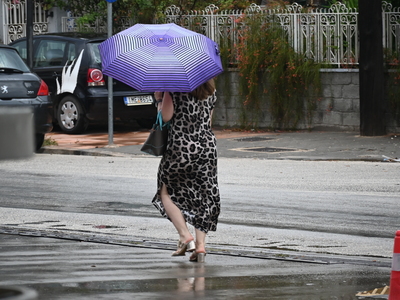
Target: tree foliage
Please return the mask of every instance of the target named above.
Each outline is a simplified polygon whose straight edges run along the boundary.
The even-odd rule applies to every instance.
[[[333,1],[328,1],[329,5],[331,5],[337,2],[341,2],[347,6],[345,7],[352,8],[358,8],[358,4],[359,0],[331,0]],[[393,7],[400,7],[400,0],[385,0],[386,2],[391,3]]]
[[[141,23],[152,23],[162,18],[164,12],[166,8],[172,5],[179,7],[182,11],[201,10],[211,4],[217,5],[220,9],[242,9],[247,7],[252,3],[257,2],[261,2],[261,0],[252,1],[246,0],[160,0],[118,0],[113,3],[113,12],[114,18],[123,17],[130,17]],[[83,18],[83,21],[89,22],[98,17],[106,17],[107,13],[107,0],[41,0],[47,10],[55,6],[69,11],[75,15]]]
[[[240,38],[238,44],[234,46],[237,50],[238,68],[240,77],[239,84],[241,92],[245,97],[244,107],[242,115],[242,125],[253,128],[257,127],[263,111],[264,103],[268,103],[275,128],[284,129],[296,128],[300,121],[305,120],[311,125],[312,119],[312,113],[315,109],[317,98],[321,86],[319,70],[322,66],[307,59],[303,55],[296,53],[289,43],[281,27],[272,20],[266,20],[263,15],[245,15],[242,22],[246,25],[238,29]]]

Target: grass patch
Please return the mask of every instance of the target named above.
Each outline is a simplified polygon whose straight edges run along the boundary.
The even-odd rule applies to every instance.
[[[58,145],[57,141],[56,141],[50,137],[45,137],[43,144],[43,146],[58,146]]]

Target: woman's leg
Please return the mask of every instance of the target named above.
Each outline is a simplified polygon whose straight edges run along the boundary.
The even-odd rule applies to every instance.
[[[205,253],[205,245],[206,233],[203,232],[203,231],[196,229],[195,228],[196,239],[196,243],[195,241],[196,247],[196,252],[199,253]]]
[[[206,233],[203,232],[197,229],[195,229],[196,239],[195,246],[195,250],[190,257],[189,260],[195,262],[205,262],[205,254],[206,256],[205,245]]]
[[[180,237],[180,242],[187,243],[191,240],[193,240],[193,237],[188,229],[186,222],[180,210],[172,201],[169,195],[165,185],[163,185],[160,192],[161,200],[165,209],[166,213],[176,229]]]

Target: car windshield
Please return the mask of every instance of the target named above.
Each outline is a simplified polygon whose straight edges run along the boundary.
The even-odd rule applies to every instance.
[[[6,48],[0,48],[0,68],[15,69],[25,72],[30,72],[29,68],[15,50]]]
[[[101,65],[101,58],[100,53],[98,48],[98,44],[99,46],[100,42],[94,42],[92,43],[88,43],[89,50],[91,54],[92,62],[93,63]]]

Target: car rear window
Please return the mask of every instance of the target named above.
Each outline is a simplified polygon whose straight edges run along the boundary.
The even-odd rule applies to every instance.
[[[88,43],[88,49],[90,52],[90,57],[92,58],[92,62],[90,63],[98,65],[101,67],[101,58],[100,53],[98,48],[98,44],[99,46],[100,42],[91,42],[93,43]]]
[[[30,72],[29,68],[28,67],[24,62],[22,59],[15,50],[11,49],[4,48],[0,48],[0,68],[9,68],[16,69],[20,70],[24,72]]]
[[[34,58],[34,66],[37,67],[63,66],[65,48],[67,47],[68,42],[61,40],[43,39],[39,41]]]

